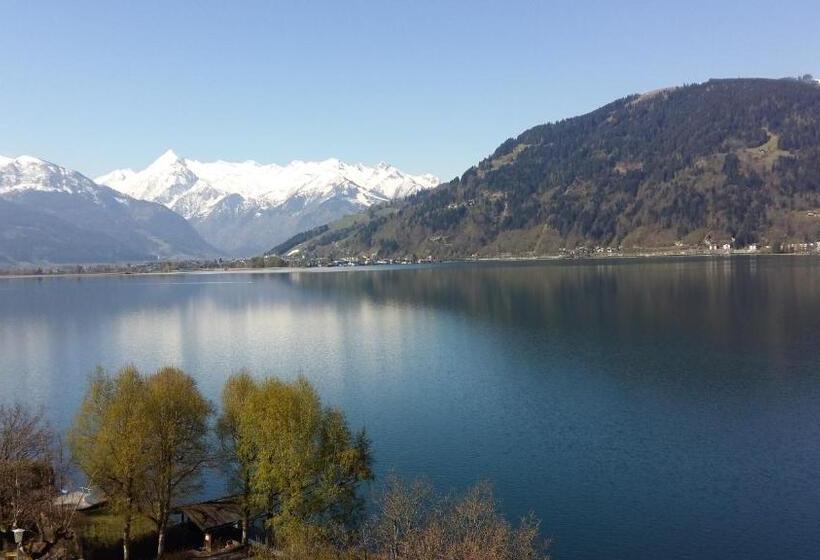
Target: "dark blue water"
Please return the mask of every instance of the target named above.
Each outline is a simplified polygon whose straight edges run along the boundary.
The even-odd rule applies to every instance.
[[[407,477],[426,476],[443,489],[463,487],[483,478],[493,482],[504,511],[513,518],[533,510],[543,521],[544,534],[554,537],[556,559],[728,559],[817,558],[820,554],[820,258],[771,257],[737,259],[474,265],[320,272],[24,279],[0,281],[0,402],[19,398],[43,405],[57,426],[69,424],[93,367],[132,363],[147,370],[176,363],[195,375],[205,393],[216,401],[224,377],[240,367],[286,377],[305,374],[317,385],[325,401],[343,408],[354,425],[365,425],[373,439],[379,475],[393,470]]]

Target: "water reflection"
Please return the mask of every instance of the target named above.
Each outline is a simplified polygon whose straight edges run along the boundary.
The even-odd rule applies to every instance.
[[[59,426],[67,425],[81,396],[87,374],[98,364],[111,368],[130,362],[149,370],[171,362],[194,373],[205,393],[215,399],[225,377],[239,366],[286,376],[304,373],[315,381],[324,398],[345,408],[354,423],[366,425],[374,438],[379,474],[395,469],[409,476],[424,474],[443,486],[462,486],[484,477],[494,480],[506,511],[515,516],[534,508],[557,539],[559,558],[731,558],[810,557],[820,544],[813,522],[820,514],[820,491],[814,477],[820,456],[820,378],[820,263],[812,258],[771,258],[713,260],[463,265],[350,271],[0,280],[0,401],[11,400],[10,387],[30,401],[42,403]]]

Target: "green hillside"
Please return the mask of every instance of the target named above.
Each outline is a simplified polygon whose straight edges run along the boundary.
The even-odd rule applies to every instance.
[[[388,207],[371,208],[366,214],[305,233],[273,249],[281,255],[298,249],[300,255],[336,258],[358,256],[393,258],[411,255],[440,258],[548,255],[579,247],[623,248],[702,247],[708,242],[732,242],[738,247],[754,243],[820,241],[820,85],[812,80],[729,79],[667,89],[623,98],[585,115],[535,127],[502,143],[493,154],[450,182]]]

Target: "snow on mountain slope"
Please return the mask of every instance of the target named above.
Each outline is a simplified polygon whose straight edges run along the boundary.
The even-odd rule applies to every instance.
[[[296,233],[362,210],[374,204],[405,196],[439,185],[439,179],[429,174],[416,176],[407,174],[383,162],[372,168],[361,164],[348,164],[337,159],[314,162],[295,161],[285,166],[253,162],[201,162],[184,158],[169,150],[142,171],[116,170],[95,180],[133,197],[161,203],[189,220],[210,243],[232,254],[242,255],[258,253]]]
[[[117,170],[96,179],[97,183],[106,185],[137,198],[160,202],[172,208],[183,196],[189,199],[192,192],[203,192],[206,203],[198,207],[199,214],[206,213],[214,202],[215,193],[226,195],[237,194],[262,206],[276,206],[297,195],[318,198],[333,193],[335,187],[348,183],[368,192],[362,200],[387,200],[408,195],[422,189],[434,187],[439,183],[438,178],[429,174],[418,176],[408,175],[385,163],[370,167],[360,164],[350,165],[333,158],[319,162],[295,161],[286,166],[253,162],[203,162],[182,158],[169,149],[143,171]],[[194,216],[183,213],[187,219]]]
[[[0,157],[0,198],[6,218],[0,224],[0,256],[11,262],[96,262],[133,261],[163,258],[212,256],[216,253],[184,219],[160,204],[136,199],[105,186],[101,186],[76,171],[30,156],[21,156],[16,158]]]
[[[0,156],[0,195],[26,191],[57,192],[76,194],[93,198],[98,188],[92,181],[79,173],[39,159],[34,157],[24,155],[13,159]]]

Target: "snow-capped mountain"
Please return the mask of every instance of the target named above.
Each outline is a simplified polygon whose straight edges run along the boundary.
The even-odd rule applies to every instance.
[[[160,204],[139,200],[94,182],[80,173],[31,156],[12,158],[0,156],[0,263],[73,263],[153,260],[159,258],[212,256],[217,252],[207,244],[185,220]]]
[[[96,179],[97,183],[106,185],[133,197],[163,204],[189,220],[207,241],[226,252],[237,255],[257,254],[297,233],[362,210],[374,204],[406,196],[439,185],[439,179],[431,175],[409,175],[383,162],[373,167],[358,164],[349,164],[333,159],[317,162],[296,161],[284,166],[253,162],[201,162],[180,157],[169,150],[142,171],[116,170]]]
[[[43,192],[73,194],[94,199],[100,188],[89,179],[79,173],[35,157],[24,155],[16,158],[0,156],[0,196],[11,196],[32,191]]]

